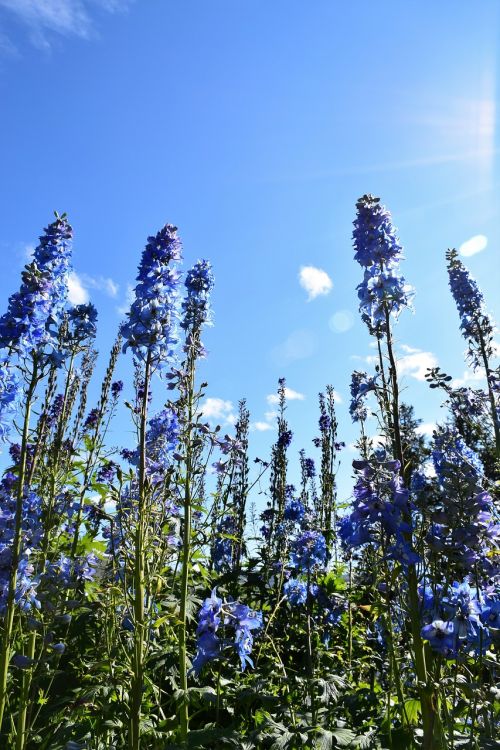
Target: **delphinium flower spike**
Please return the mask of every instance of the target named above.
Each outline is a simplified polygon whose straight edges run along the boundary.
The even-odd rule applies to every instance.
[[[123,350],[132,349],[137,366],[136,389],[138,404],[136,408],[138,430],[138,479],[130,494],[136,498],[133,537],[133,553],[131,557],[133,572],[132,606],[134,622],[133,635],[134,643],[132,665],[132,681],[130,693],[130,709],[129,744],[132,750],[138,750],[141,742],[141,710],[144,682],[144,664],[148,645],[145,638],[146,626],[146,587],[145,560],[148,534],[150,534],[151,506],[150,500],[153,489],[148,477],[149,462],[148,457],[148,409],[151,396],[150,385],[152,373],[165,367],[173,358],[178,338],[177,333],[180,274],[174,264],[181,259],[181,245],[175,225],[167,224],[154,236],[149,237],[140,261],[134,299],[121,330],[124,342]],[[153,430],[165,426],[165,420],[161,419],[153,424]]]
[[[453,249],[447,252],[446,256],[450,288],[460,316],[460,328],[464,337],[468,343],[468,348],[467,352],[474,370],[483,366],[486,378],[496,445],[497,456],[500,456],[500,369],[492,370],[490,362],[495,352],[494,340],[495,324],[487,312],[482,293],[477,283],[463,263],[459,260],[457,251]]]
[[[154,236],[149,237],[140,262],[134,300],[127,315],[127,320],[120,329],[124,340],[123,350],[130,348],[138,360],[145,362],[149,355],[151,367],[162,367],[172,358],[178,339],[177,330],[180,274],[173,264],[181,259],[181,243],[175,226],[167,224]]]
[[[361,314],[370,331],[380,333],[386,329],[386,311],[395,316],[405,307],[409,305],[413,292],[399,272],[399,263],[402,257],[402,249],[389,211],[380,203],[380,199],[370,195],[363,195],[356,204],[357,215],[354,225],[353,237],[355,252],[355,258],[364,270],[364,279],[358,287]]]
[[[36,350],[40,351],[48,346],[55,349],[57,329],[66,302],[71,259],[72,230],[64,213],[46,228],[34,253],[32,262],[27,265],[22,274],[22,283],[19,291],[13,294],[9,299],[7,312],[0,318],[0,347],[15,352],[24,358]]]

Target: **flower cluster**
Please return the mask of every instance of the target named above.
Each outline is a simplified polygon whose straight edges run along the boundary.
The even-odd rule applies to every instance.
[[[301,572],[311,572],[316,569],[325,567],[327,556],[327,550],[325,538],[319,531],[311,530],[306,530],[301,533],[292,546],[292,550],[291,561],[293,566]]]
[[[0,441],[4,442],[10,430],[12,417],[16,412],[22,393],[22,386],[18,375],[16,371],[10,364],[8,358],[0,358]]]
[[[211,550],[211,556],[215,570],[219,572],[231,570],[233,562],[233,548],[234,540],[230,537],[234,536],[236,530],[235,525],[235,520],[232,515],[228,514],[221,519],[217,525],[217,535]]]
[[[170,408],[165,408],[149,420],[146,436],[146,471],[154,483],[160,481],[171,464],[175,449],[178,444],[180,431],[179,422],[176,412]],[[133,465],[139,466],[139,448],[134,450],[124,449],[121,455]]]
[[[371,331],[381,332],[385,330],[386,314],[398,315],[401,310],[409,305],[412,295],[412,289],[398,272],[399,262],[402,257],[400,244],[389,211],[380,204],[380,199],[370,195],[363,195],[357,203],[357,215],[354,225],[353,237],[356,259],[364,269],[364,279],[357,287],[362,317]]]
[[[427,622],[422,629],[422,637],[429,641],[432,649],[448,658],[457,656],[459,650],[472,650],[476,653],[484,653],[491,643],[492,636],[497,628],[500,609],[500,602],[497,597],[485,597],[476,587],[471,587],[468,579],[461,582],[454,581],[446,595],[439,590],[435,594],[428,588],[424,596],[421,589],[423,617]]]
[[[488,344],[493,336],[494,325],[486,311],[483,296],[476,282],[472,277],[467,269],[458,258],[458,253],[454,250],[450,250],[447,254],[449,282],[450,288],[460,316],[460,328],[465,338],[470,342],[479,343],[480,335]],[[473,355],[472,360],[474,368],[480,366],[481,361]]]
[[[399,472],[399,461],[387,458],[384,451],[380,451],[367,460],[354,460],[353,465],[358,477],[354,490],[353,511],[339,521],[339,535],[346,550],[352,550],[369,543],[384,547],[387,558],[395,560],[404,565],[418,561],[407,539],[411,529],[409,514],[410,507],[409,492],[405,487]]]
[[[128,320],[121,326],[121,332],[124,339],[124,351],[129,347],[138,359],[145,361],[148,355],[153,365],[160,367],[172,358],[177,340],[177,327],[180,273],[169,264],[181,259],[181,243],[175,226],[168,224],[154,236],[149,237],[140,262],[134,301],[128,314]]]
[[[210,262],[206,260],[198,260],[186,275],[185,284],[187,294],[182,304],[183,317],[181,325],[191,338],[200,331],[202,325],[212,324],[212,312],[210,306],[210,297],[214,284],[214,278]],[[202,347],[199,354],[203,353]]]
[[[244,670],[247,663],[254,667],[250,656],[253,644],[253,632],[262,628],[263,620],[261,612],[252,610],[246,605],[234,601],[226,602],[218,596],[215,588],[210,597],[205,600],[199,612],[197,632],[197,651],[192,664],[193,671],[198,674],[207,662],[222,656],[224,649],[229,643],[227,639],[218,635],[219,627],[230,627],[234,633],[234,639],[233,644],[239,656],[242,670]]]
[[[468,573],[474,567],[488,577],[494,573],[493,564],[487,553],[499,545],[500,539],[500,526],[495,522],[493,498],[483,487],[484,474],[482,464],[477,454],[466,445],[462,437],[450,428],[442,428],[435,435],[432,455],[438,482],[438,493],[435,503],[430,509],[431,524],[427,536],[427,543],[431,552],[445,557],[449,564],[453,564],[458,572]]]
[[[305,516],[306,510],[302,502],[298,499],[289,496],[285,504],[284,515],[284,520],[296,523],[301,523]]]
[[[41,502],[39,496],[33,492],[28,492],[23,500],[22,509],[22,525],[21,552],[18,564],[16,588],[14,595],[16,604],[24,611],[28,611],[34,607],[39,608],[40,604],[37,596],[38,578],[34,576],[34,572],[30,557],[40,543],[41,535]],[[4,614],[7,603],[12,562],[16,508],[17,504],[14,489],[16,485],[16,477],[12,474],[6,473],[0,484],[0,616]]]
[[[350,387],[351,399],[349,410],[353,422],[361,421],[366,419],[368,414],[365,403],[367,394],[376,389],[376,382],[377,376],[370,378],[366,372],[354,371],[351,377],[351,383]]]
[[[72,229],[64,216],[59,217],[46,228],[34,253],[33,261],[26,266],[22,274],[22,283],[20,289],[9,298],[8,310],[0,319],[0,347],[14,351],[21,356],[26,356],[36,350],[40,352],[47,347],[53,349],[57,343],[56,339],[57,329],[66,302],[68,287],[68,278],[70,273]]]
[[[98,315],[95,306],[91,303],[74,306],[68,312],[68,322],[69,326],[68,337],[70,342],[74,345],[81,345],[82,343],[95,337],[97,330],[97,319]]]
[[[56,593],[62,589],[74,589],[80,584],[86,581],[93,581],[96,575],[99,564],[99,560],[93,552],[79,558],[73,559],[61,553],[56,560],[47,564],[43,574],[44,589]]]
[[[305,604],[307,600],[307,584],[304,580],[293,578],[291,578],[284,584],[283,591],[286,598],[292,606],[300,606]]]

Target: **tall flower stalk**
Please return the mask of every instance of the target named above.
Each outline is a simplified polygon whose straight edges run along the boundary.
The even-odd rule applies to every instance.
[[[72,229],[64,215],[56,215],[56,220],[46,228],[34,253],[33,261],[24,268],[20,290],[10,297],[7,311],[0,319],[0,346],[6,350],[10,358],[16,358],[19,367],[24,361],[31,362],[31,369],[25,373],[27,378],[19,464],[16,487],[16,508],[6,608],[4,616],[0,658],[0,731],[2,726],[7,696],[7,682],[12,643],[15,609],[15,598],[22,543],[22,527],[23,501],[29,489],[26,483],[30,419],[36,388],[53,356],[57,345],[57,332],[66,300],[70,268]],[[21,725],[21,747],[24,740],[24,729]]]
[[[495,325],[486,310],[483,296],[477,284],[459,258],[456,250],[452,249],[447,252],[446,256],[450,288],[460,316],[460,328],[464,337],[468,343],[468,355],[474,370],[484,367],[494,433],[497,459],[500,459],[500,409],[498,393],[500,389],[500,373],[491,368],[490,361],[493,354],[493,340]]]
[[[140,262],[134,299],[127,320],[120,329],[124,340],[124,352],[130,347],[143,372],[139,389],[138,442],[139,462],[136,520],[134,528],[133,587],[133,637],[132,676],[130,696],[130,719],[128,740],[130,750],[139,750],[141,743],[141,713],[144,684],[144,664],[146,652],[147,624],[145,613],[146,584],[145,579],[146,555],[146,538],[148,527],[148,506],[150,487],[146,473],[147,461],[147,444],[146,435],[150,395],[151,377],[154,371],[165,367],[172,358],[177,338],[178,295],[179,273],[171,264],[181,259],[181,246],[176,227],[168,224],[154,236],[149,237]]]
[[[400,428],[400,413],[399,386],[391,323],[411,301],[412,291],[399,272],[399,263],[402,257],[402,249],[389,211],[374,196],[366,195],[357,202],[357,215],[353,236],[356,259],[364,269],[364,279],[358,287],[361,314],[370,332],[377,339],[380,357],[380,372],[383,378],[384,389],[382,403],[393,454],[401,469],[403,484],[410,478],[406,475],[404,449]],[[422,637],[416,563],[418,559],[413,550],[412,522],[410,506],[406,501],[402,507],[402,523],[401,540],[404,546],[396,556],[400,565],[404,565],[408,596],[408,611],[412,641],[412,650],[421,705],[424,736],[423,743],[424,750],[430,750],[442,738],[436,693],[428,683],[428,671]],[[388,371],[386,375],[380,344],[385,341]]]
[[[180,383],[184,422],[182,441],[184,452],[185,470],[184,474],[183,521],[181,563],[180,611],[178,633],[180,688],[181,692],[180,715],[180,738],[183,745],[187,743],[189,728],[188,676],[187,661],[187,613],[190,579],[192,548],[192,513],[195,466],[193,447],[193,433],[196,401],[195,386],[196,360],[206,352],[201,341],[202,326],[211,323],[210,295],[214,284],[212,271],[209,261],[201,260],[196,263],[186,276],[185,285],[187,293],[182,305],[183,316],[181,324],[186,336],[185,350],[186,356],[184,370],[185,376]]]

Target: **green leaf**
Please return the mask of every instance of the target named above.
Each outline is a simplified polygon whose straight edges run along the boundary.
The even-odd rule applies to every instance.
[[[406,715],[410,724],[415,725],[419,724],[419,717],[421,714],[421,704],[419,700],[415,699],[410,699],[405,701],[404,705]]]

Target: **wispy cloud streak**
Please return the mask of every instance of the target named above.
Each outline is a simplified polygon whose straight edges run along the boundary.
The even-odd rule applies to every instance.
[[[111,12],[122,11],[128,7],[132,0],[102,0],[97,4],[91,0],[0,0],[0,13],[8,14],[27,27],[32,43],[41,48],[50,48],[50,35],[75,36],[86,39],[93,35],[94,29],[94,22],[93,17],[96,6],[100,11]],[[11,40],[8,47],[12,48]]]

